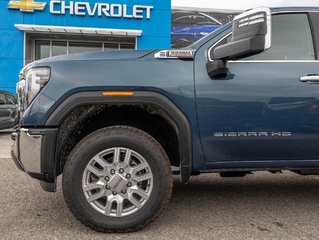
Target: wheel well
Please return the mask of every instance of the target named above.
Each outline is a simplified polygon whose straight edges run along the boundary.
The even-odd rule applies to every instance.
[[[57,172],[58,176],[62,172],[64,164],[70,153],[77,143],[83,139],[84,137],[98,129],[110,126],[119,125],[125,125],[138,128],[146,132],[155,138],[161,145],[167,154],[172,165],[178,166],[180,161],[180,157],[178,137],[178,129],[174,122],[170,118],[161,108],[154,104],[137,104],[109,105],[93,104],[91,105],[84,105],[76,108],[68,115],[61,125],[58,132],[56,157],[57,161]]]

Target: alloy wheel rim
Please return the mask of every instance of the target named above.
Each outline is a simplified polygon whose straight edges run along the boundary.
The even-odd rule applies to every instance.
[[[87,202],[97,211],[107,216],[116,217],[121,217],[130,215],[141,209],[146,203],[150,197],[153,187],[153,175],[150,167],[146,160],[138,153],[128,148],[120,147],[116,147],[107,149],[95,155],[88,163],[83,173],[82,182],[82,189]]]

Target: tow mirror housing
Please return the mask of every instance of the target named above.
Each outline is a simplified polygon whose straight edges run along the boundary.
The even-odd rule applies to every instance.
[[[208,50],[208,57],[210,61],[208,64],[207,69],[208,73],[211,77],[215,74],[216,70],[213,66],[220,67],[221,63],[220,61],[224,62],[225,66],[224,69],[227,68],[226,60],[235,60],[239,58],[251,56],[257,54],[266,50],[271,47],[271,13],[269,8],[261,7],[263,8],[256,8],[245,12],[235,17],[233,22],[232,29],[232,38],[230,42],[222,45],[215,48],[213,47]],[[218,64],[213,62],[220,60]]]

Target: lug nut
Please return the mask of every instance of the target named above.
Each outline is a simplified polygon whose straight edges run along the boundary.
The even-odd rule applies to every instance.
[[[109,181],[109,177],[107,175],[105,178],[106,181]]]
[[[126,178],[130,179],[128,178],[131,178],[131,176],[132,175],[128,174],[127,173]]]
[[[124,171],[124,169],[122,168],[118,170],[120,171],[118,172],[123,173]]]
[[[108,191],[110,188],[110,186],[106,185],[105,187]]]
[[[110,172],[111,174],[115,174],[115,170],[113,168]]]
[[[126,190],[122,190],[122,194],[126,194]]]
[[[117,195],[117,192],[115,191],[112,192],[113,195]]]
[[[126,186],[131,187],[132,185],[132,183],[130,182],[126,184],[128,185]]]

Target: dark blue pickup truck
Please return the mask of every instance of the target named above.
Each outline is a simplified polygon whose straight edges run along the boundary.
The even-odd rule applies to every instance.
[[[168,203],[172,189],[172,166],[176,166],[182,184],[187,184],[191,175],[197,175],[203,172],[216,172],[223,176],[241,176],[254,171],[272,171],[290,170],[303,175],[319,174],[319,8],[282,8],[278,9],[256,8],[238,15],[233,22],[222,27],[185,49],[89,53],[76,54],[45,59],[28,65],[21,70],[18,86],[20,117],[18,129],[13,135],[12,157],[19,168],[40,181],[42,188],[47,191],[56,191],[56,177],[63,173],[63,191],[66,202],[73,214],[84,224],[98,231],[109,232],[126,232],[140,229],[152,221]]]

